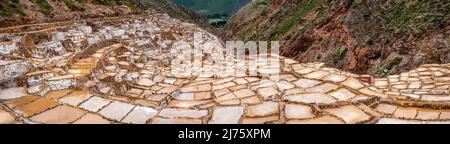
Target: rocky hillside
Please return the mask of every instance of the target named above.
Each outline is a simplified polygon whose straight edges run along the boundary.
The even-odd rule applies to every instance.
[[[190,22],[197,23],[205,28],[210,29],[206,17],[199,15],[194,12],[179,6],[167,0],[10,0],[8,1],[0,1],[0,25],[5,26],[9,26],[27,23],[38,23],[55,21],[70,20],[85,18],[93,18],[109,16],[113,16],[135,14],[139,14],[148,11],[156,10],[168,13],[170,16],[186,20]]]
[[[304,62],[321,61],[331,66],[358,73],[365,73],[383,75],[405,71],[426,63],[450,63],[450,30],[450,22],[449,18],[450,8],[450,1],[436,0],[423,1],[417,0],[381,0],[377,1],[349,0],[324,1],[320,0],[255,0],[239,11],[226,25],[222,36],[225,38],[245,40],[280,40],[282,45],[282,54]]]
[[[175,3],[179,4],[196,11],[201,13],[207,16],[212,17],[220,15],[221,16],[225,15],[226,16],[230,16],[236,12],[242,7],[244,6],[252,0],[171,0]]]

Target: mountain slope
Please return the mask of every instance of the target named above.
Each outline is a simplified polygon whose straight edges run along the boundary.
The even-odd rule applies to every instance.
[[[209,23],[207,17],[204,16],[182,6],[178,5],[174,3],[169,0],[129,0],[134,3],[135,3],[142,9],[153,9],[159,11],[165,12],[171,16],[171,17],[180,19],[185,20],[189,22],[198,24],[201,27],[211,32],[215,32],[212,27]]]
[[[230,19],[226,25],[222,36],[225,38],[245,40],[279,40],[282,45],[281,54],[292,57],[303,62],[322,61],[328,65],[358,73],[365,73],[383,75],[409,70],[425,63],[450,63],[450,50],[449,46],[450,40],[450,22],[449,18],[450,8],[450,1],[432,0],[428,1],[410,0],[388,0],[374,1],[352,0],[323,1],[319,0],[256,0],[246,6]]]
[[[51,0],[12,0],[8,1],[0,1],[0,24],[3,26],[8,26],[27,23],[38,23],[54,21],[71,20],[85,18],[89,18],[113,16],[122,15],[137,14],[145,12],[147,10],[156,10],[165,12],[174,17],[198,24],[205,28],[210,29],[206,17],[199,15],[194,12],[179,6],[167,0],[57,0],[59,1]]]
[[[230,16],[234,13],[236,12],[243,6],[250,2],[252,0],[171,0],[175,3],[179,4],[196,11],[208,16],[221,15],[225,15]]]

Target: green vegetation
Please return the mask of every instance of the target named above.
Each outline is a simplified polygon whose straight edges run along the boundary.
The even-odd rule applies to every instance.
[[[183,16],[183,14],[179,11],[175,10],[171,8],[166,8],[165,11],[169,16],[176,18],[182,18]]]
[[[211,20],[210,18],[210,23],[214,28],[218,29],[222,29],[225,25],[227,21],[222,19]]]
[[[10,0],[8,1],[1,1],[0,4],[0,16],[10,16],[15,13],[18,13],[22,15],[26,15],[26,14],[23,7],[19,2],[19,0]]]
[[[169,0],[172,1],[172,2],[187,8],[201,14],[205,15],[209,20],[210,25],[211,25],[215,28],[219,29],[223,28],[226,22],[230,17],[232,15],[252,0]],[[170,15],[179,18],[183,16],[180,16],[175,12],[171,10],[163,10],[165,11]],[[260,0],[267,3],[271,0]]]
[[[172,0],[174,3],[182,5],[190,9],[203,14],[207,16],[212,16],[216,14],[225,15],[229,16],[233,14],[238,11],[241,7],[245,6],[247,3],[251,1],[252,0]],[[263,0],[266,1],[268,0]]]
[[[74,0],[81,4],[85,4],[88,0]]]
[[[409,50],[405,48],[401,48],[399,51],[399,54],[402,55],[408,55],[409,54]]]
[[[84,7],[76,5],[74,2],[75,1],[69,0],[63,0],[63,1],[67,7],[73,11],[84,11],[85,9]],[[86,2],[82,0],[81,2],[80,0],[80,4]]]
[[[332,54],[331,55],[330,60],[331,58],[331,63],[335,64],[341,60],[344,59],[346,54],[348,50],[347,48],[339,48],[335,50],[334,50]]]
[[[214,15],[209,15],[207,16],[209,20],[210,19],[228,19],[229,17],[229,15],[225,14],[212,14]]]
[[[396,58],[381,66],[381,69],[384,70],[390,70],[401,63],[402,59],[403,58],[397,57]]]
[[[177,7],[171,4],[170,1],[166,0],[158,0],[160,3],[160,5],[149,5],[144,8],[145,9],[156,8],[154,9],[160,10],[165,12],[170,16],[175,18],[189,20],[193,20],[195,21],[194,13],[191,14],[189,10],[182,7]]]
[[[270,4],[271,2],[271,0],[260,0],[256,2],[252,7],[253,9],[264,8]]]
[[[389,73],[389,71],[393,69],[393,68],[397,66],[401,63],[403,59],[401,57],[397,57],[393,59],[375,68],[370,69],[369,68],[368,73],[373,74],[380,76],[384,75],[385,74]]]
[[[246,6],[241,9],[242,12],[238,13],[236,16],[241,18],[245,20],[243,22],[236,22],[238,23],[243,23],[242,25],[244,26],[250,23],[259,16],[266,16],[268,12],[265,9],[270,5],[271,1],[272,0],[255,0],[255,1]],[[249,27],[247,31],[241,32],[237,34],[240,39],[245,40],[252,40],[256,41],[261,40],[265,38],[265,34],[261,34],[264,32],[267,32],[267,30],[271,29],[270,26],[274,26],[278,25],[278,22],[274,22],[270,25],[269,25],[265,22],[260,22],[255,26]],[[235,23],[237,23],[235,22],[231,22],[233,23],[228,23],[226,24],[228,28],[227,29],[231,27],[235,29],[239,29]],[[263,40],[267,40],[269,39],[265,39]]]
[[[257,2],[256,5],[257,6],[265,6],[269,4],[270,2],[270,0],[261,0]]]
[[[276,31],[276,35],[271,39],[275,40],[286,34],[288,32],[296,25],[301,22],[303,18],[313,11],[319,8],[320,4],[321,4],[321,0],[310,0],[298,6],[297,6],[293,12],[294,13],[289,14],[289,16],[283,19],[275,31]],[[308,28],[311,27],[313,27],[313,25],[309,25]],[[308,30],[306,29],[302,30],[304,31]]]
[[[127,6],[133,11],[138,9],[138,7],[135,3],[128,0],[92,0],[92,3],[97,4],[110,6],[125,5]],[[162,2],[162,0],[157,0],[160,1]],[[82,0],[84,1],[86,0]]]
[[[402,0],[386,8],[384,8],[386,12],[383,12],[389,14],[385,19],[387,19],[381,30],[374,34],[367,42],[367,44],[372,45],[378,41],[382,33],[392,34],[390,37],[402,38],[406,32],[411,32],[416,34],[421,33],[425,31],[431,27],[438,26],[444,24],[446,16],[450,13],[449,5],[445,6],[445,2],[438,0],[434,0],[420,1],[418,0],[414,1],[410,1]]]
[[[47,1],[48,0],[37,0],[33,1],[39,6],[41,12],[42,12],[47,15],[51,15],[50,14],[53,9]]]
[[[129,1],[127,0],[93,0],[91,1],[95,4],[110,5],[110,6],[113,5],[128,5],[129,3]]]
[[[74,5],[73,1],[69,0],[63,0],[63,1],[67,7],[71,9],[73,11],[75,11],[77,8],[75,4]]]

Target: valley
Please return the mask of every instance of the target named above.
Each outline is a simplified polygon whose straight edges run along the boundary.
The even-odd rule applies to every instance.
[[[252,0],[171,0],[175,3],[183,6],[199,13],[206,16],[209,20],[209,23],[215,28],[219,30],[221,30],[224,26],[228,19],[242,7],[249,3]]]

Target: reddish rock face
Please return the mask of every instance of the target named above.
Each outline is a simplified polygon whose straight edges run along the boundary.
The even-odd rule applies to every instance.
[[[337,1],[295,0],[274,0],[266,5],[256,2],[248,5],[231,18],[225,27],[222,36],[226,39],[253,40],[279,40],[282,45],[281,54],[303,62],[314,62],[319,61],[324,62],[329,66],[361,74],[387,75],[406,71],[427,63],[450,63],[449,32],[449,22],[448,11],[443,11],[442,6],[450,4],[446,2],[436,3],[413,0],[409,0],[408,4],[392,0],[374,1],[341,0]],[[424,16],[423,13],[435,13],[435,16]],[[411,21],[406,19],[415,19],[418,21]],[[429,6],[427,8],[420,6]]]

